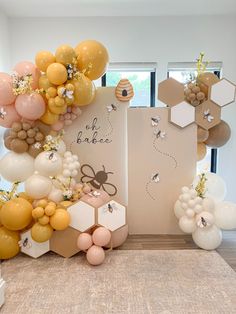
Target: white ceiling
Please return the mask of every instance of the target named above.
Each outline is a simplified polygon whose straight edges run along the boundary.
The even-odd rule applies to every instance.
[[[236,0],[0,0],[0,11],[3,11],[7,16],[14,17],[66,17],[89,16],[166,16],[195,15],[236,15]]]

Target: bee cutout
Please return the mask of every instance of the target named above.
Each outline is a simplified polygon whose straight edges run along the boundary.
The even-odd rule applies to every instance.
[[[210,124],[214,118],[210,113],[210,109],[208,109],[204,111],[204,119],[208,119],[207,120]]]
[[[197,222],[197,226],[201,228],[204,228],[210,225],[202,216],[201,219]]]
[[[104,212],[114,213],[113,212],[114,210],[118,210],[118,209],[115,203],[109,203],[105,206],[104,207]]]
[[[101,193],[97,191],[93,191],[87,194],[90,196],[98,197],[102,194]]]
[[[29,249],[31,247],[31,243],[30,243],[28,238],[24,238],[26,239],[19,241],[19,246],[22,247]]]
[[[97,172],[95,172],[91,165],[85,164],[81,167],[81,172],[83,176],[81,178],[81,182],[84,183],[89,183],[96,189],[102,189],[106,192],[111,196],[112,196],[116,195],[117,191],[117,190],[116,186],[112,184],[107,182],[109,173],[110,174],[115,174],[112,172],[106,172],[105,168],[103,165],[102,168],[104,169]]]
[[[48,152],[47,155],[47,157],[50,161],[55,162],[57,161],[57,158],[54,152]]]
[[[151,177],[151,181],[156,183],[160,182],[160,180],[159,173],[155,173],[157,174],[153,174]]]
[[[117,106],[116,106],[113,104],[107,106],[107,110],[109,113],[113,111],[117,111]]]
[[[0,118],[4,120],[7,113],[6,112],[3,107],[2,109],[1,107],[0,112]]]
[[[158,138],[164,139],[166,136],[166,132],[162,131],[158,129],[156,129],[155,131],[154,129],[154,134],[158,140]]]
[[[151,125],[154,127],[158,126],[158,124],[160,121],[161,120],[160,116],[155,116],[157,117],[152,117],[151,120]]]

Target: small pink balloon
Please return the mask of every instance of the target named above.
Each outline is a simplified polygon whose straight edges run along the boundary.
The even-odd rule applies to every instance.
[[[38,119],[44,114],[45,110],[45,103],[43,97],[37,93],[33,93],[29,94],[23,94],[18,96],[15,103],[15,106],[18,113],[20,115],[24,118],[31,120],[35,120]]]
[[[77,245],[79,249],[84,251],[89,249],[93,244],[92,240],[92,236],[90,234],[86,233],[81,233],[78,237],[77,241]]]
[[[57,131],[59,131],[63,128],[64,124],[63,122],[59,120],[60,121],[58,121],[51,126],[52,130]]]
[[[6,106],[4,105],[8,105],[12,104],[15,101],[16,97],[13,93],[12,79],[11,76],[6,73],[4,73],[0,72],[0,104]]]
[[[76,119],[77,117],[77,115],[73,113],[71,113],[71,119],[72,121]]]
[[[71,125],[72,123],[72,121],[70,120],[65,120],[64,124],[67,126]]]
[[[34,89],[38,88],[39,79],[41,74],[40,73],[39,69],[32,63],[27,61],[22,61],[24,62],[19,62],[14,68],[13,70],[18,73],[19,76],[24,76],[31,73],[33,81],[32,84],[32,88]]]
[[[105,254],[104,249],[99,246],[93,245],[88,250],[86,256],[88,262],[92,265],[96,266],[102,264],[105,258]]]
[[[77,115],[80,115],[82,112],[80,108],[76,106],[73,106],[72,108],[72,112]]]
[[[69,120],[71,116],[70,117],[70,113],[65,113],[64,116],[65,120]]]
[[[64,115],[60,115],[59,118],[60,121],[64,121],[65,119],[64,120]]]
[[[111,233],[107,228],[103,227],[99,227],[93,232],[92,239],[95,245],[101,246],[101,247],[106,245],[110,242],[111,238]]]
[[[7,128],[9,128],[12,126],[13,122],[17,122],[21,120],[21,118],[17,112],[14,105],[1,106],[0,104],[0,114],[1,112],[0,119],[0,126]]]

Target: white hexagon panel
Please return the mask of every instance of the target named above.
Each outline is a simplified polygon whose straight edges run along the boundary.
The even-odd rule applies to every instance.
[[[21,253],[22,252],[34,258],[37,258],[50,251],[49,241],[47,241],[40,243],[33,240],[31,236],[31,230],[29,230],[20,234],[21,238],[20,245],[21,249]]]
[[[191,105],[184,101],[170,108],[170,122],[182,128],[183,128],[189,125],[195,121],[195,108]]]
[[[211,86],[210,95],[210,99],[215,103],[221,107],[225,106],[235,101],[235,95],[236,89],[235,85],[226,79],[223,78],[223,79],[216,83]]]
[[[82,232],[86,231],[87,230],[95,224],[95,208],[82,201],[80,201],[67,208],[68,213],[69,212],[71,220],[70,222],[70,226]]]
[[[110,231],[114,231],[126,224],[126,207],[120,204],[113,200],[111,200],[111,201],[102,206],[97,209],[98,219],[98,224],[103,226],[110,230]]]

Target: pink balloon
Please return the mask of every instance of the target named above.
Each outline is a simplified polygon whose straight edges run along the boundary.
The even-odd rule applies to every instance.
[[[57,131],[59,131],[63,128],[64,124],[63,122],[59,120],[60,121],[58,121],[51,126],[52,130]]]
[[[30,120],[34,120],[38,119],[44,114],[45,110],[45,104],[44,100],[42,96],[36,93],[33,93],[29,94],[23,94],[18,96],[16,100],[15,105],[17,111],[22,117]]]
[[[9,128],[12,126],[13,122],[17,122],[21,120],[21,118],[17,112],[14,105],[1,106],[0,104],[0,126],[7,128]]]
[[[104,249],[99,246],[93,245],[88,250],[86,256],[87,260],[90,264],[95,266],[98,265],[102,264],[105,258],[105,254]]]
[[[111,238],[111,233],[107,228],[103,227],[98,227],[93,233],[92,238],[95,245],[100,246],[104,246],[106,245],[110,242]]]
[[[18,73],[19,76],[23,76],[28,74],[32,74],[33,81],[32,84],[32,88],[34,89],[38,88],[39,79],[41,74],[40,73],[39,69],[32,63],[27,61],[23,61],[23,62],[18,63],[14,68],[13,70]]]
[[[6,73],[4,73],[0,72],[0,104],[5,105],[9,105],[13,103],[15,101],[16,97],[13,93],[12,79],[11,76]]]
[[[77,245],[79,249],[84,251],[89,249],[93,244],[92,240],[92,236],[90,234],[86,233],[81,233],[78,237],[77,241]]]

